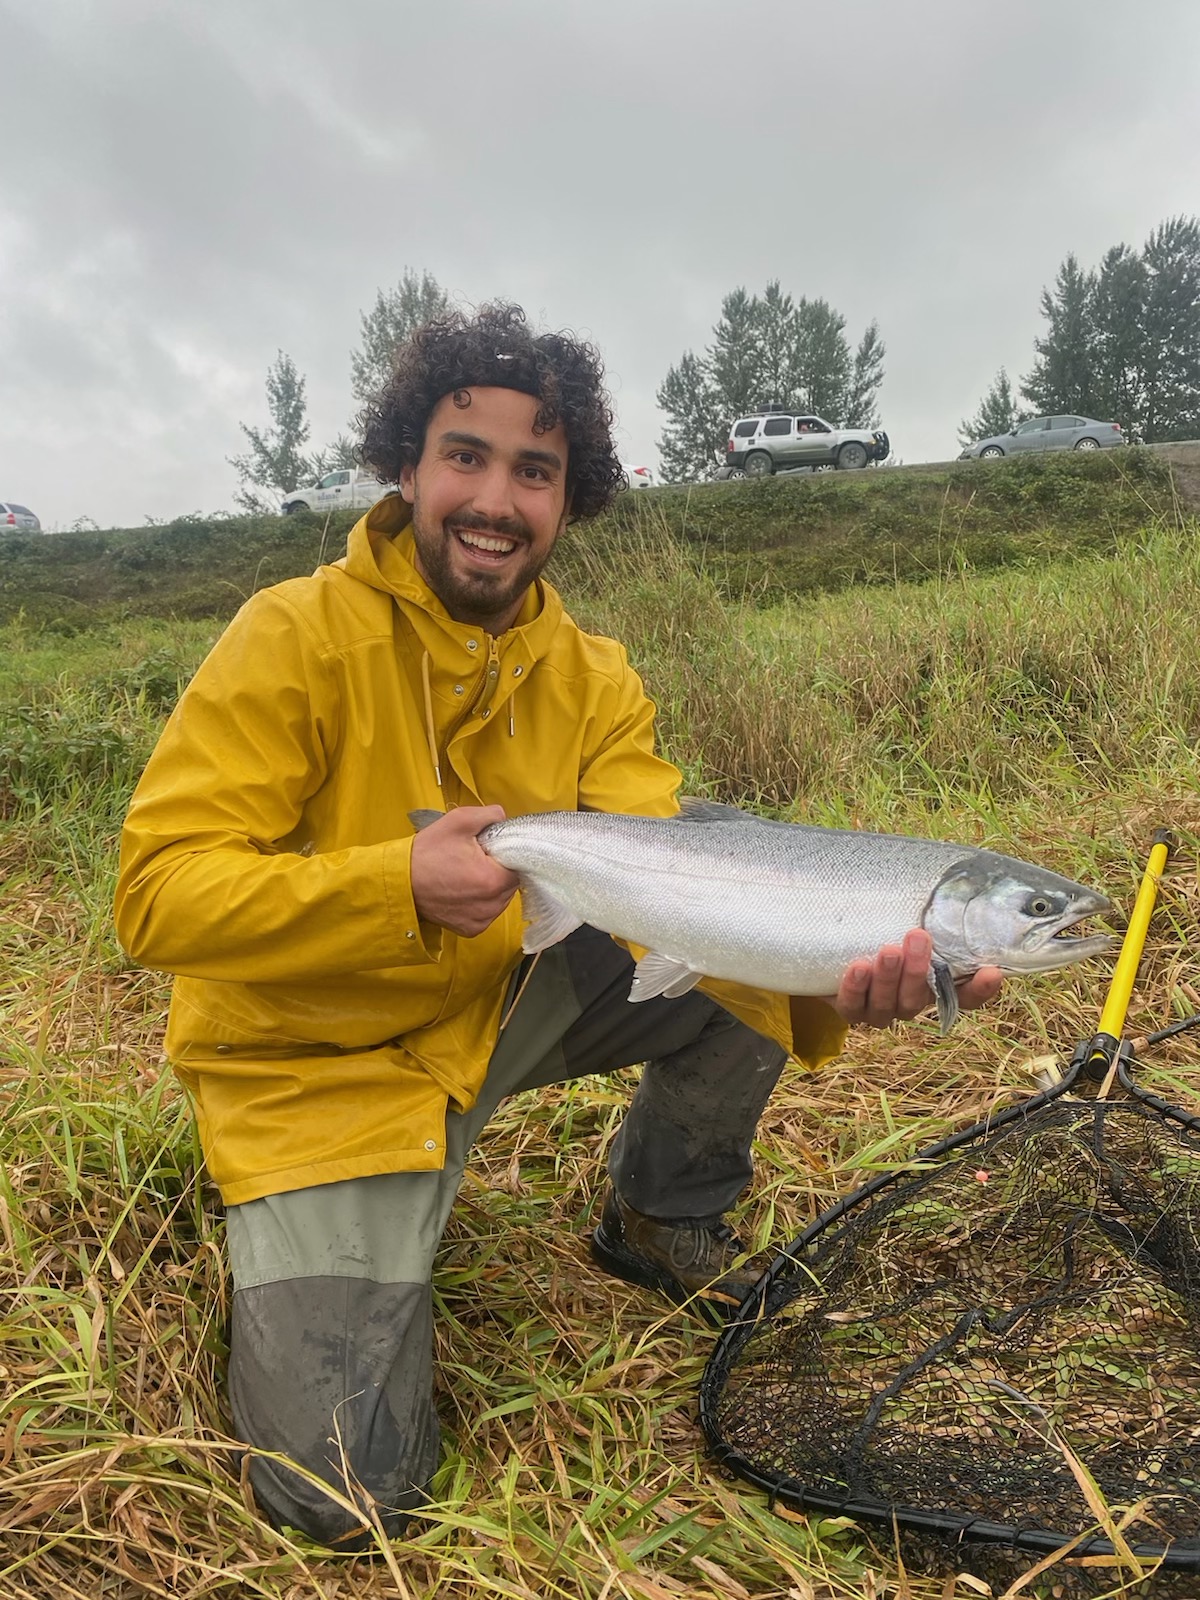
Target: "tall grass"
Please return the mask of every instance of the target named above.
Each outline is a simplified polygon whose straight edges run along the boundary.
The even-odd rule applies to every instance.
[[[449,1453],[414,1536],[371,1558],[337,1560],[258,1521],[229,1434],[223,1380],[228,1293],[220,1208],[200,1164],[188,1110],[161,1056],[166,982],[127,966],[108,925],[116,833],[129,790],[178,689],[215,635],[212,625],[138,622],[60,637],[17,623],[0,635],[0,1596],[380,1596],[747,1597],[942,1600],[986,1592],[960,1552],[906,1559],[886,1537],[772,1508],[708,1464],[694,1420],[694,1394],[712,1336],[703,1324],[591,1269],[584,1244],[607,1141],[620,1118],[629,1082],[596,1079],[508,1104],[472,1162],[437,1268],[438,1362]],[[1200,597],[1197,528],[1153,525],[1105,559],[862,590],[765,609],[754,592],[730,597],[691,550],[646,524],[617,560],[593,557],[568,598],[585,623],[623,638],[661,708],[664,741],[694,790],[810,820],[960,838],[1011,850],[1102,886],[1129,905],[1151,826],[1173,824],[1184,847],[1167,887],[1130,1020],[1138,1030],[1197,1007],[1195,848],[1199,831],[1200,663],[1191,632]],[[760,1127],[757,1177],[740,1222],[755,1249],[784,1243],[833,1198],[947,1131],[1022,1093],[1096,1021],[1105,973],[1095,966],[1017,985],[942,1043],[927,1023],[855,1039],[844,1059],[817,1076],[789,1076]],[[1058,1566],[1020,1594],[1140,1592],[1119,1571],[1078,1575]],[[1164,1093],[1191,1097],[1185,1047],[1164,1050],[1158,1072]]]

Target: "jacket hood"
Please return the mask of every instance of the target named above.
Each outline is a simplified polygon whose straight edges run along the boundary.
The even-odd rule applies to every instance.
[[[351,529],[345,558],[337,563],[347,574],[375,589],[392,594],[411,618],[414,613],[435,619],[447,632],[467,634],[478,631],[478,626],[453,620],[417,568],[412,530],[412,508],[398,491],[384,496]],[[529,589],[510,632],[519,632],[534,658],[544,654],[563,616],[564,608],[559,594],[551,585],[539,579]]]

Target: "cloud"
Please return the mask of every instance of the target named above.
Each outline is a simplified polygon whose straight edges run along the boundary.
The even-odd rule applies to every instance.
[[[652,461],[662,422],[653,397],[669,365],[707,341],[724,293],[739,284],[827,297],[846,314],[853,336],[874,316],[888,345],[884,419],[905,460],[943,456],[999,366],[1027,370],[1039,325],[1038,296],[1070,249],[1089,265],[1118,240],[1137,245],[1164,216],[1196,210],[1189,160],[1200,135],[1200,13],[1185,0],[1159,0],[1151,24],[1131,28],[1125,4],[1096,0],[1085,11],[1016,0],[1002,13],[940,0],[864,0],[854,8],[764,7],[743,16],[711,1],[445,0],[439,7],[397,7],[388,0],[263,0],[162,6],[155,0],[0,0],[0,45],[6,65],[4,141],[0,141],[0,487],[52,521],[122,521],[231,504],[239,420],[264,421],[263,376],[279,347],[306,373],[315,442],[345,427],[351,408],[348,358],[363,310],[410,265],[472,301],[511,296],[541,321],[580,330],[600,344],[611,373],[625,452]]]

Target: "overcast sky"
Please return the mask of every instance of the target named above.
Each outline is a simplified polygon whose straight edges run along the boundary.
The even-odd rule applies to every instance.
[[[314,443],[324,443],[350,419],[349,354],[377,289],[424,268],[462,299],[514,298],[540,323],[583,332],[603,351],[625,457],[655,465],[662,422],[654,392],[683,351],[707,344],[725,292],[778,279],[793,296],[825,297],[846,316],[852,341],[874,317],[888,346],[881,416],[903,461],[944,459],[999,368],[1027,372],[1040,326],[1039,297],[1069,250],[1091,267],[1112,243],[1136,246],[1167,216],[1200,213],[1200,7],[1195,0],[1008,0],[786,0],[0,0],[0,498],[26,502],[52,527],[89,515],[104,527],[232,507],[239,420],[265,424],[264,375],[281,348],[307,377]]]

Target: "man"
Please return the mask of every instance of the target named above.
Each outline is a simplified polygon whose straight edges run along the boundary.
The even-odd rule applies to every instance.
[[[926,1007],[929,940],[922,932],[852,968],[832,1001],[796,1001],[714,982],[677,999],[628,1004],[632,957],[611,939],[586,926],[541,956],[501,1031],[522,976],[517,881],[478,846],[480,829],[503,815],[582,807],[666,816],[675,810],[679,773],[653,751],[653,707],[618,643],[582,634],[540,573],[567,524],[603,510],[621,481],[596,354],[563,334],[532,335],[517,307],[498,307],[430,323],[399,352],[392,380],[369,412],[363,455],[382,480],[400,485],[353,528],[345,560],[256,595],[233,621],[184,694],[137,789],[126,824],[116,908],[118,932],[134,959],[176,974],[166,1048],[193,1096],[208,1167],[224,1198],[234,1287],[229,1378],[234,1425],[255,1451],[286,1454],[307,1476],[255,1452],[249,1476],[263,1513],[338,1548],[359,1548],[368,1535],[314,1478],[377,1503],[385,1529],[398,1532],[428,1486],[440,1453],[432,1390],[431,1264],[471,1145],[505,1094],[645,1061],[647,1067],[615,1143],[592,1254],[607,1270],[675,1297],[734,1301],[752,1282],[723,1216],[749,1180],[753,1130],[790,1049],[813,1066],[840,1051],[847,1023],[887,1024]],[[987,971],[962,987],[966,1007],[991,997],[1000,975]],[[430,807],[447,814],[415,835],[408,812]]]

